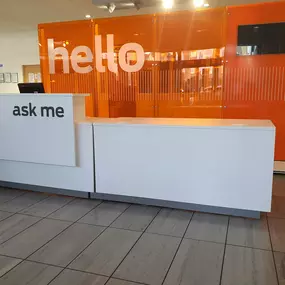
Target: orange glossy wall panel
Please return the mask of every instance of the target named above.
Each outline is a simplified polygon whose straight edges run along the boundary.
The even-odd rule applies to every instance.
[[[76,46],[83,45],[87,46],[94,52],[94,40],[93,31],[94,27],[92,21],[72,21],[74,22],[69,22],[45,24],[39,24],[39,31],[40,53],[42,72],[43,70],[43,80],[46,90],[53,93],[87,93],[91,95],[86,98],[86,114],[90,116],[96,115],[96,95],[95,97],[96,86],[94,68],[95,67],[94,62],[87,64],[92,66],[93,70],[91,73],[82,75],[74,72],[70,62],[69,63],[69,74],[63,73],[63,63],[61,58],[59,56],[55,61],[55,74],[49,74],[49,61],[47,47],[47,39],[54,39],[54,47],[64,47],[67,49],[70,57],[72,51]],[[86,63],[79,63],[79,66],[83,67],[87,65]]]
[[[158,27],[157,32],[157,50],[162,52],[163,51],[167,52],[168,51],[197,50],[215,48],[220,48],[225,46],[225,28],[226,8],[219,8],[217,9],[212,9],[196,11],[183,11],[160,14],[157,17],[157,23]]]
[[[51,92],[91,93],[93,95],[87,99],[87,116],[134,116],[207,117],[221,118],[221,88],[222,74],[215,80],[216,74],[212,75],[212,82],[207,83],[207,72],[214,66],[213,73],[218,68],[223,69],[223,58],[216,52],[208,58],[183,59],[183,52],[189,53],[196,49],[200,50],[211,49],[219,51],[225,44],[225,9],[209,9],[202,11],[185,11],[137,16],[110,18],[47,24],[39,25],[39,35],[41,46],[41,61],[46,88]],[[114,51],[116,56],[122,45],[131,42],[140,44],[147,55],[143,69],[139,72],[130,75],[120,69],[117,75],[107,70],[103,73],[96,71],[95,62],[96,51],[94,41],[94,35],[101,35],[103,55],[107,50],[107,34],[114,34]],[[62,61],[60,57],[56,61],[56,74],[50,75],[48,69],[47,38],[54,38],[56,46],[63,46],[67,48],[70,54],[75,46],[85,45],[90,48],[94,56],[91,73],[82,75],[76,74],[70,67],[70,74],[63,74]],[[188,80],[184,75],[192,69],[196,73]],[[213,86],[208,91],[204,90],[209,84]],[[107,60],[103,58],[103,63],[107,68]]]
[[[94,23],[96,26],[96,34],[102,35],[103,50],[106,50],[106,34],[113,34],[115,41],[115,49],[120,47],[125,44],[130,42],[134,42],[142,45],[145,51],[154,51],[154,43],[155,21],[155,16],[151,15],[144,15],[140,16],[136,16],[118,17],[103,19],[95,19]]]
[[[238,25],[244,25],[285,22],[285,2],[277,2],[275,3],[264,3],[256,5],[250,5],[239,7],[229,7],[227,21],[227,42],[225,56],[226,63],[225,68],[224,91],[223,99],[224,103],[223,118],[230,118],[268,119],[273,121],[276,127],[276,145],[275,160],[285,160],[285,122],[284,118],[285,110],[285,54],[268,55],[236,56],[237,37]]]

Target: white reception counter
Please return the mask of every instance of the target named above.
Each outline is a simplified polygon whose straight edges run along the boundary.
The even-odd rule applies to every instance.
[[[14,95],[0,94],[0,185],[35,190],[61,192],[112,200],[118,200],[213,212],[252,216],[261,211],[269,212],[271,208],[272,185],[274,156],[275,128],[271,121],[238,120],[121,118],[113,119],[86,119],[84,115],[84,96],[68,94],[52,94],[48,95],[22,94]],[[21,107],[30,105],[30,117],[16,111],[15,106]]]
[[[95,177],[97,193],[129,196],[203,205],[257,211],[270,211],[271,207],[272,185],[274,157],[275,127],[270,121],[238,120],[184,119],[116,119],[112,120],[100,120],[94,123],[95,166],[96,165]]]

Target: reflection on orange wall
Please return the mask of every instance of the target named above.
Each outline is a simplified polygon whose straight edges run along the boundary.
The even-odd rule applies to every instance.
[[[155,14],[46,24],[39,25],[39,35],[42,72],[46,90],[53,92],[91,93],[86,105],[87,116],[116,117],[126,117],[130,116],[147,117],[246,118],[271,119],[277,127],[276,160],[285,160],[285,121],[282,117],[285,110],[285,55],[268,55],[240,56],[236,55],[238,25],[278,22],[285,22],[285,2],[277,2],[242,6]],[[54,39],[54,47],[65,47],[70,55],[75,46],[86,45],[93,52],[92,72],[85,74],[75,73],[71,67],[69,74],[63,73],[63,64],[60,56],[56,57],[55,74],[49,74],[49,64],[47,39]],[[145,60],[142,70],[134,73],[128,73],[119,68],[117,73],[110,72],[107,67],[107,34],[114,34],[114,61],[118,63],[118,52],[124,44],[132,42],[140,44],[144,48]],[[101,35],[102,43],[102,61],[106,68],[106,72],[97,72],[95,63],[96,53],[94,35]],[[136,63],[136,53],[129,52],[130,63]],[[83,67],[91,63],[79,63]]]
[[[225,9],[210,9],[203,11],[186,11],[171,13],[79,21],[61,23],[43,24],[39,25],[39,31],[41,62],[45,87],[52,92],[92,93],[92,96],[87,103],[87,115],[92,116],[119,117],[117,116],[166,117],[221,117],[221,94],[223,75],[223,61],[225,41],[224,25],[225,21]],[[101,35],[104,66],[106,66],[107,34],[114,34],[114,40],[115,62],[117,58],[119,49],[126,43],[133,42],[140,44],[145,52],[145,63],[143,69],[136,73],[127,73],[120,68],[117,74],[110,72],[107,67],[104,73],[97,72],[95,63],[96,51],[94,41],[94,35]],[[70,74],[64,74],[61,56],[56,57],[56,75],[49,75],[48,68],[47,39],[54,39],[55,47],[65,47],[70,55],[75,46],[85,45],[90,48],[94,56],[92,65],[93,71],[87,74],[77,74],[70,68]],[[135,57],[131,60],[136,61]]]
[[[95,71],[88,74],[79,74],[74,72],[72,68],[70,68],[70,74],[63,74],[61,57],[57,57],[55,61],[55,74],[49,74],[49,64],[47,39],[54,39],[54,47],[64,47],[69,51],[69,56],[74,48],[79,45],[85,45],[94,50],[94,27],[91,21],[74,21],[76,22],[56,23],[39,25],[39,31],[40,53],[41,65],[43,76],[43,82],[47,91],[53,93],[84,93],[92,95],[86,98],[87,114],[92,115],[96,113],[95,108],[96,98],[95,94],[96,84],[96,75]],[[94,64],[92,64],[93,69],[94,71]]]
[[[285,22],[285,2],[271,3],[233,7],[228,7],[227,20],[227,42],[225,56],[226,63],[225,70],[225,87],[223,96],[225,108],[223,112],[223,118],[230,118],[268,119],[273,121],[276,127],[276,138],[275,158],[278,160],[285,160],[285,121],[284,117],[285,111],[285,87],[284,83],[285,71],[285,54],[268,55],[236,56],[237,37],[238,25],[244,25],[270,23]]]

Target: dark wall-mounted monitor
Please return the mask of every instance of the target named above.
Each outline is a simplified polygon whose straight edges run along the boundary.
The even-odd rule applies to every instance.
[[[45,92],[44,88],[43,83],[19,83],[18,86],[20,93],[45,93]]]
[[[269,24],[243,25],[238,26],[238,36],[237,51],[237,55],[252,55],[275,54],[281,54],[285,53],[285,23],[271,23]]]

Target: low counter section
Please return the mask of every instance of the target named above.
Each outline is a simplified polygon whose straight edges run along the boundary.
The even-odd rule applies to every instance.
[[[98,120],[94,122],[94,140],[96,195],[100,194],[116,198],[124,197],[130,200],[134,197],[156,201],[168,201],[170,205],[180,203],[191,206],[197,210],[203,210],[203,206],[208,207],[209,211],[220,212],[224,209],[235,209],[245,211],[269,212],[271,208],[272,186],[274,158],[275,128],[271,121],[239,120],[183,119],[131,119]]]

